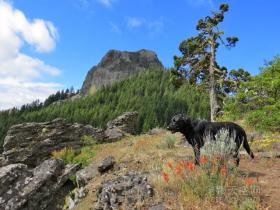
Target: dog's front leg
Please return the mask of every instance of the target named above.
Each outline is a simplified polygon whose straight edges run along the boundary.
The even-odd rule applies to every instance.
[[[200,149],[197,144],[193,147],[194,152],[195,160],[194,159],[195,165],[199,165],[200,159]]]

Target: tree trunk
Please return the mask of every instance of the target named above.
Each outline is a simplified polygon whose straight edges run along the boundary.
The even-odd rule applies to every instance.
[[[219,105],[218,105],[216,93],[215,86],[216,86],[215,77],[214,72],[215,74],[215,44],[213,38],[212,38],[210,42],[210,58],[209,75],[209,82],[210,88],[209,93],[210,101],[211,117],[211,121],[214,122],[215,120],[215,118],[219,109]]]

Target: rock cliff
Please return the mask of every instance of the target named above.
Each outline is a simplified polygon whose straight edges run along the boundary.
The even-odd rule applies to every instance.
[[[144,70],[151,69],[163,69],[163,65],[159,60],[157,56],[153,51],[145,50],[144,49],[136,52],[134,52],[111,50],[103,57],[101,61],[98,65],[91,68],[88,73],[82,87],[81,92],[82,95],[88,95],[97,88],[98,89],[102,87],[102,86],[106,86],[123,79],[129,76]]]
[[[83,138],[84,135],[91,136],[97,140],[102,141],[103,137],[103,131],[99,129],[94,128],[90,125],[72,124],[65,123],[62,119],[57,119],[49,122],[39,123],[26,123],[13,126],[10,128],[4,140],[4,144],[3,146],[4,150],[3,154],[4,160],[4,165],[15,163],[22,163],[32,167],[36,166],[49,157],[54,150],[58,150],[62,149],[66,147],[71,147],[75,150],[79,149],[84,145]]]

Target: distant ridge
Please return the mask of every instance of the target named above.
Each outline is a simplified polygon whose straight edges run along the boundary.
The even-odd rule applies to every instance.
[[[83,83],[81,90],[81,94],[85,96],[85,95],[89,95],[92,91],[96,89],[100,89],[101,87],[109,85],[115,82],[123,79],[136,73],[149,69],[162,69],[164,68],[162,64],[158,58],[155,52],[143,49],[135,52],[122,51],[116,50],[112,50],[108,51],[97,66],[93,66],[87,74],[86,78]]]

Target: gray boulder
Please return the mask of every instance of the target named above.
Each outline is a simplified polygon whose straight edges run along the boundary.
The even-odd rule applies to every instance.
[[[27,165],[21,164],[13,164],[5,166],[0,169],[0,182],[1,186],[0,193],[0,209],[7,210],[41,210],[49,208],[49,206],[53,204],[53,201],[56,195],[59,191],[64,185],[70,177],[74,175],[79,168],[79,165],[75,164],[67,165],[65,166],[62,160],[56,159],[51,158],[41,163],[40,165],[33,169],[28,169]],[[55,207],[50,208],[55,210]]]
[[[77,172],[76,177],[76,181],[79,188],[85,186],[88,182],[99,174],[97,165],[94,163],[92,163],[89,165]]]
[[[121,130],[117,128],[114,128],[110,129],[106,129],[104,132],[104,138],[105,136],[104,141],[107,143],[109,143],[117,141],[121,139],[125,136],[125,133]]]
[[[76,188],[72,191],[69,194],[66,198],[65,201],[64,207],[63,209],[71,210],[71,209],[75,208],[76,205],[87,195],[88,191],[85,187],[79,187],[81,188]]]
[[[125,209],[134,209],[137,202],[142,202],[146,199],[152,197],[154,193],[153,188],[149,185],[147,181],[147,177],[144,176],[139,173],[135,172],[130,172],[122,176],[120,176],[113,180],[106,181],[101,184],[97,190],[97,196],[98,200],[94,208],[96,210],[113,210],[122,209],[121,205],[125,204]]]
[[[104,86],[110,85],[117,81],[119,81],[132,75],[148,69],[162,69],[164,68],[157,56],[153,51],[143,49],[136,52],[131,52],[114,50],[110,50],[102,59],[100,63],[96,66],[92,67],[88,73],[81,89],[81,95],[89,95],[94,89],[98,89]]]
[[[39,123],[27,123],[15,125],[10,128],[4,140],[3,150],[4,149],[3,155],[4,159],[3,164],[5,165],[15,163],[23,163],[31,167],[34,167],[38,165],[44,160],[50,157],[50,156],[53,151],[62,149],[66,147],[71,147],[75,150],[79,150],[85,143],[83,140],[83,136],[87,135],[92,137],[97,140],[101,142],[104,138],[104,132],[89,125],[75,124],[70,124],[66,123],[61,119],[57,119],[49,122]]]
[[[98,167],[98,170],[101,174],[113,168],[115,163],[116,162],[114,157],[113,156],[109,156],[107,157],[102,161]]]

